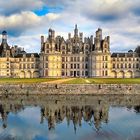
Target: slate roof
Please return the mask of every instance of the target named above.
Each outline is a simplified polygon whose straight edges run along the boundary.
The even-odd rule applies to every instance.
[[[110,56],[113,57],[118,57],[116,56],[121,57],[126,57],[124,56],[129,57],[133,57],[133,55],[136,57],[140,56],[136,53],[130,52],[127,53],[114,53]]]
[[[30,55],[35,55],[33,56],[39,58],[39,54],[37,53],[25,53],[23,54],[18,54],[14,57],[19,58],[23,57],[23,55],[24,55],[29,58],[32,56]]]

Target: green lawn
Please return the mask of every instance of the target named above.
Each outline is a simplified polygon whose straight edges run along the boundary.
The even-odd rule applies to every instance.
[[[140,78],[136,78],[124,79],[110,78],[78,78],[71,80],[67,82],[64,82],[64,84],[140,84]]]
[[[63,84],[140,84],[140,78],[128,79],[107,78],[75,78],[66,82],[61,83]],[[34,78],[30,79],[24,78],[26,79],[14,78],[0,78],[0,84],[10,83],[12,84],[23,83],[27,84],[46,82],[62,79],[60,78]],[[56,83],[57,85],[57,82]]]
[[[28,83],[26,84],[30,83],[34,83],[47,82],[51,81],[58,80],[58,78],[30,78],[32,79],[24,78],[0,78],[0,84],[11,83],[11,84],[14,83],[12,84],[21,83]]]

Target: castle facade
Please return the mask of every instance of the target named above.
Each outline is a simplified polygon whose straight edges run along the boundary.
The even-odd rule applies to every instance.
[[[5,30],[2,34],[2,42],[0,46],[0,77],[13,77],[22,78],[53,77],[88,77],[111,78],[133,78],[140,77],[140,47],[138,46],[134,51],[130,50],[125,53],[110,53],[110,37],[108,36],[104,38],[102,36],[102,29],[98,29],[95,34],[95,37],[92,36],[83,38],[83,33],[79,33],[77,25],[75,25],[74,33],[73,37],[69,32],[67,40],[60,36],[55,36],[55,31],[50,28],[48,32],[48,36],[45,40],[45,36],[41,36],[41,49],[40,53],[27,53],[21,48],[16,46],[10,47],[7,42],[7,34]]]

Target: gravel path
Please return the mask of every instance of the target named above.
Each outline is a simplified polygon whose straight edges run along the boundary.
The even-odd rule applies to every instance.
[[[65,78],[67,79],[62,79],[51,81],[47,82],[43,82],[43,83],[50,84],[61,84],[61,83],[69,81],[74,79],[76,78]]]

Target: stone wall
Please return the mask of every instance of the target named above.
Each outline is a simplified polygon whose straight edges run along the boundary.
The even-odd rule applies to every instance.
[[[107,94],[140,94],[140,88],[139,84],[19,84],[15,85],[9,84],[1,84],[0,87],[0,94],[100,94],[98,95]]]

